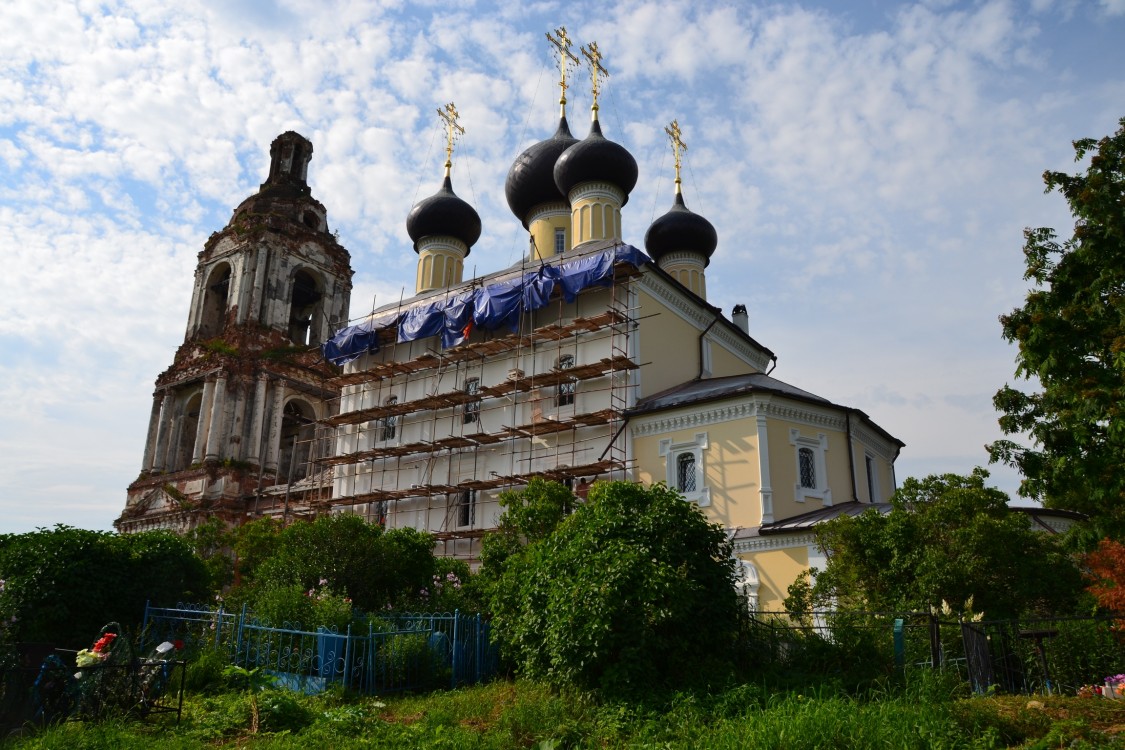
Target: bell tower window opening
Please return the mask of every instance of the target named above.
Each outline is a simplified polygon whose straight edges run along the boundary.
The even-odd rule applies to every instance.
[[[284,407],[282,420],[278,468],[280,482],[287,483],[301,480],[307,477],[315,424],[315,414],[309,403],[295,399],[288,402]]]
[[[465,393],[474,397],[474,400],[466,402],[463,407],[463,424],[479,423],[480,402],[479,398],[480,382],[480,378],[471,378],[465,381]]]
[[[575,380],[565,380],[559,383],[556,398],[556,406],[560,407],[574,404],[576,384]],[[572,369],[575,365],[575,359],[573,355],[567,354],[562,356],[558,359],[557,370],[563,370]]]
[[[380,440],[385,441],[392,440],[396,437],[397,433],[398,415],[392,414],[383,417],[380,428]],[[384,405],[390,407],[398,404],[398,397],[392,396],[386,399]]]
[[[229,289],[231,280],[231,267],[226,263],[221,263],[211,270],[204,289],[204,293],[199,330],[200,335],[209,338],[217,335],[223,330],[228,304]]]
[[[172,467],[173,472],[189,468],[194,454],[202,400],[202,392],[196,392],[187,399],[181,412],[177,447]]]
[[[293,278],[289,324],[289,337],[292,343],[301,346],[312,346],[320,343],[318,333],[323,297],[318,281],[314,275],[303,269],[296,272]]]

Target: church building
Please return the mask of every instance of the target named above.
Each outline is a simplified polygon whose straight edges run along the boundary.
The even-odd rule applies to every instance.
[[[728,316],[707,300],[706,268],[721,245],[713,224],[687,207],[679,177],[684,138],[676,121],[666,128],[675,158],[676,181],[670,209],[645,229],[642,249],[630,243],[626,208],[639,174],[634,156],[604,133],[598,118],[599,85],[605,73],[596,43],[582,48],[594,96],[590,122],[582,138],[574,136],[566,112],[567,72],[578,61],[562,28],[549,37],[560,61],[560,117],[556,133],[524,150],[510,167],[505,188],[508,205],[528,234],[528,251],[517,264],[466,280],[465,262],[482,232],[477,211],[456,194],[451,176],[453,146],[461,127],[453,104],[439,110],[447,128],[446,168],[437,192],[413,206],[405,225],[418,257],[415,294],[346,326],[351,272],[348,254],[328,232],[325,209],[310,196],[304,177],[313,146],[295,132],[281,135],[272,146],[270,176],[201,252],[185,343],[158,382],[141,476],[129,488],[127,508],[115,524],[123,531],[160,527],[189,528],[211,514],[238,523],[263,515],[291,518],[350,511],[389,528],[412,527],[433,533],[439,554],[476,562],[482,536],[497,525],[499,494],[540,476],[564,482],[581,498],[593,481],[615,479],[668,484],[729,532],[742,565],[743,585],[754,607],[777,610],[799,572],[824,562],[809,532],[817,521],[884,503],[895,489],[894,463],[903,444],[863,413],[770,377],[777,355],[751,335],[746,307],[737,304]]]

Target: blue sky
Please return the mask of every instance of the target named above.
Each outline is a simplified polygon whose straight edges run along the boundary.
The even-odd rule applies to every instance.
[[[1072,223],[1061,197],[1042,192],[1043,169],[1074,169],[1072,139],[1111,133],[1125,112],[1125,0],[786,4],[645,1],[496,3],[159,0],[52,2],[8,0],[0,10],[0,246],[5,260],[0,295],[0,533],[60,524],[109,529],[139,468],[154,382],[183,338],[196,253],[265,177],[271,138],[292,128],[314,141],[309,181],[354,261],[353,317],[413,289],[415,259],[403,223],[411,205],[439,187],[443,157],[437,107],[454,100],[467,130],[454,155],[454,188],[481,213],[484,231],[467,264],[483,274],[514,262],[527,247],[524,232],[503,201],[504,177],[520,151],[554,131],[558,92],[545,32],[564,24],[575,42],[597,41],[610,75],[601,101],[603,130],[635,154],[641,175],[624,214],[625,240],[642,247],[645,228],[672,204],[672,158],[663,127],[677,118],[686,139],[685,202],[715,224],[721,241],[707,273],[710,300],[728,311],[740,301],[748,306],[752,334],[779,355],[774,376],[839,403],[856,406],[907,444],[898,463],[898,477],[967,470],[988,460],[982,446],[1000,436],[990,396],[1013,375],[1013,350],[1000,337],[997,317],[1022,301],[1022,227],[1054,226],[1066,237]],[[581,76],[570,91],[569,121],[579,138],[588,131],[589,87]],[[1019,478],[994,466],[993,482],[1013,495]]]

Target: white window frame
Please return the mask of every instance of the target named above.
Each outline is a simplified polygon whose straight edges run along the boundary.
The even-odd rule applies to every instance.
[[[383,417],[380,421],[380,431],[379,436],[380,442],[386,442],[398,439],[400,427],[400,415],[390,415]],[[390,406],[398,404],[399,400],[397,396],[390,396],[384,400],[384,406]]]
[[[472,489],[459,491],[454,497],[457,528],[470,528],[474,527],[476,522],[477,500],[477,491]],[[462,523],[463,516],[467,516],[468,523]]]
[[[555,228],[554,245],[555,254],[563,254],[566,250],[566,239],[565,228]]]
[[[670,438],[659,441],[659,455],[665,459],[666,471],[666,482],[668,486],[679,491],[678,477],[679,457],[684,454],[693,456],[696,474],[695,491],[688,493],[682,493],[687,501],[692,502],[701,507],[708,507],[711,502],[710,488],[705,485],[704,454],[709,445],[707,433],[697,433],[692,441],[675,443]]]
[[[873,503],[880,502],[881,492],[878,474],[878,459],[872,453],[864,452],[865,466],[869,495],[869,502]]]
[[[566,406],[574,406],[576,398],[576,391],[577,381],[573,379],[567,379],[560,382],[556,389],[555,402],[555,407],[560,408]],[[560,356],[557,361],[556,365],[556,369],[562,371],[562,370],[573,369],[576,365],[576,355],[567,353]]]
[[[480,377],[473,377],[466,379],[464,389],[465,393],[474,396],[474,400],[466,402],[463,406],[462,413],[462,425],[479,424],[480,420],[480,409],[481,405],[480,394]]]
[[[826,433],[818,433],[815,438],[801,436],[799,429],[790,429],[789,441],[794,448],[794,457],[796,473],[795,492],[795,500],[802,503],[809,499],[821,500],[825,506],[832,506],[832,494],[828,482],[828,476],[826,464],[826,453],[828,449],[828,441]],[[801,479],[800,450],[806,448],[812,450],[817,487],[811,488],[802,486]]]

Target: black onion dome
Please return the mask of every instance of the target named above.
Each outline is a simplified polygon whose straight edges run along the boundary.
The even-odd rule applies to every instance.
[[[638,168],[635,159],[623,146],[607,139],[602,134],[599,121],[595,120],[587,137],[569,148],[559,157],[554,166],[554,180],[557,187],[564,195],[568,195],[570,190],[581,183],[599,181],[608,182],[622,189],[625,195],[622,205],[627,204],[629,192],[635,187],[638,177]]]
[[[646,232],[644,240],[645,248],[652,259],[658,262],[666,254],[677,251],[689,251],[703,255],[707,264],[717,245],[717,234],[715,228],[706,218],[691,211],[685,205],[681,194],[677,193],[673,207],[663,215],[655,220]]]
[[[479,239],[482,229],[480,217],[472,206],[454,194],[450,177],[446,175],[442,186],[436,193],[413,206],[407,218],[406,225],[407,231],[414,244],[415,252],[420,239],[432,236],[449,236],[459,240],[470,248]]]
[[[554,202],[566,202],[566,195],[560,192],[554,181],[554,166],[560,155],[578,141],[571,133],[565,116],[563,116],[554,135],[550,138],[532,145],[519,156],[510,168],[505,185],[505,192],[508,205],[517,218],[528,228],[527,217],[532,208],[543,203]]]

